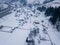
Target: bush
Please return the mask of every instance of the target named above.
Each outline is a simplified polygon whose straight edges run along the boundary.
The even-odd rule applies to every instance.
[[[37,10],[42,12],[43,11],[47,10],[46,9],[46,7],[42,6],[43,7],[38,7]]]

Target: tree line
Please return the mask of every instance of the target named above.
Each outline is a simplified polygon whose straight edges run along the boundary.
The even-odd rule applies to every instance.
[[[51,18],[49,20],[53,25],[56,24],[57,20],[59,19],[60,22],[60,6],[58,7],[53,8],[55,7],[48,7],[45,12],[45,16],[51,16]]]

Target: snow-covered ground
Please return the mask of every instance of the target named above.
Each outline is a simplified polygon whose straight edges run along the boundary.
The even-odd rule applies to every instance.
[[[32,10],[33,9],[27,9],[27,7],[21,7],[23,8],[18,7],[16,11],[14,11],[10,14],[6,16],[5,16],[2,18],[0,18],[0,28],[2,25],[2,28],[0,30],[0,45],[27,45],[26,39],[29,35],[32,30],[32,27],[33,29],[36,25],[39,29],[39,34],[35,37],[33,37],[35,42],[35,45],[60,45],[60,33],[57,32],[55,28],[53,28],[53,27],[48,20],[49,19],[45,17],[44,12],[40,12],[36,10],[35,14]],[[36,21],[40,23],[38,24],[34,24],[35,21],[36,23]],[[43,30],[45,29],[47,34],[45,34]],[[41,36],[41,40],[40,38]],[[39,12],[39,13],[38,14],[38,12]],[[39,44],[39,42],[40,42],[40,43]]]

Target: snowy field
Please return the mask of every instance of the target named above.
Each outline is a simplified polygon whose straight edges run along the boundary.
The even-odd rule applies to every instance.
[[[49,19],[45,17],[44,12],[39,12],[37,9],[35,13],[31,10],[33,9],[29,9],[26,7],[21,7],[23,8],[19,7],[14,11],[12,11],[12,13],[8,15],[3,17],[4,18],[0,18],[0,45],[28,45],[27,41],[26,43],[26,38],[30,36],[28,35],[33,33],[34,29],[33,31],[34,28],[39,28],[39,34],[38,32],[36,36],[32,35],[32,37],[35,43],[33,44],[36,45],[60,45],[60,33],[56,31],[56,29],[52,26],[54,25],[50,25],[52,24],[47,20]],[[32,45],[31,43],[30,45]],[[47,3],[47,5],[48,5],[48,4]],[[32,32],[32,33],[31,33],[31,32]]]

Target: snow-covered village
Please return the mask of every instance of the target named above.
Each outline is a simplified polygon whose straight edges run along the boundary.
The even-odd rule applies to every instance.
[[[60,45],[60,0],[0,0],[0,45]]]

